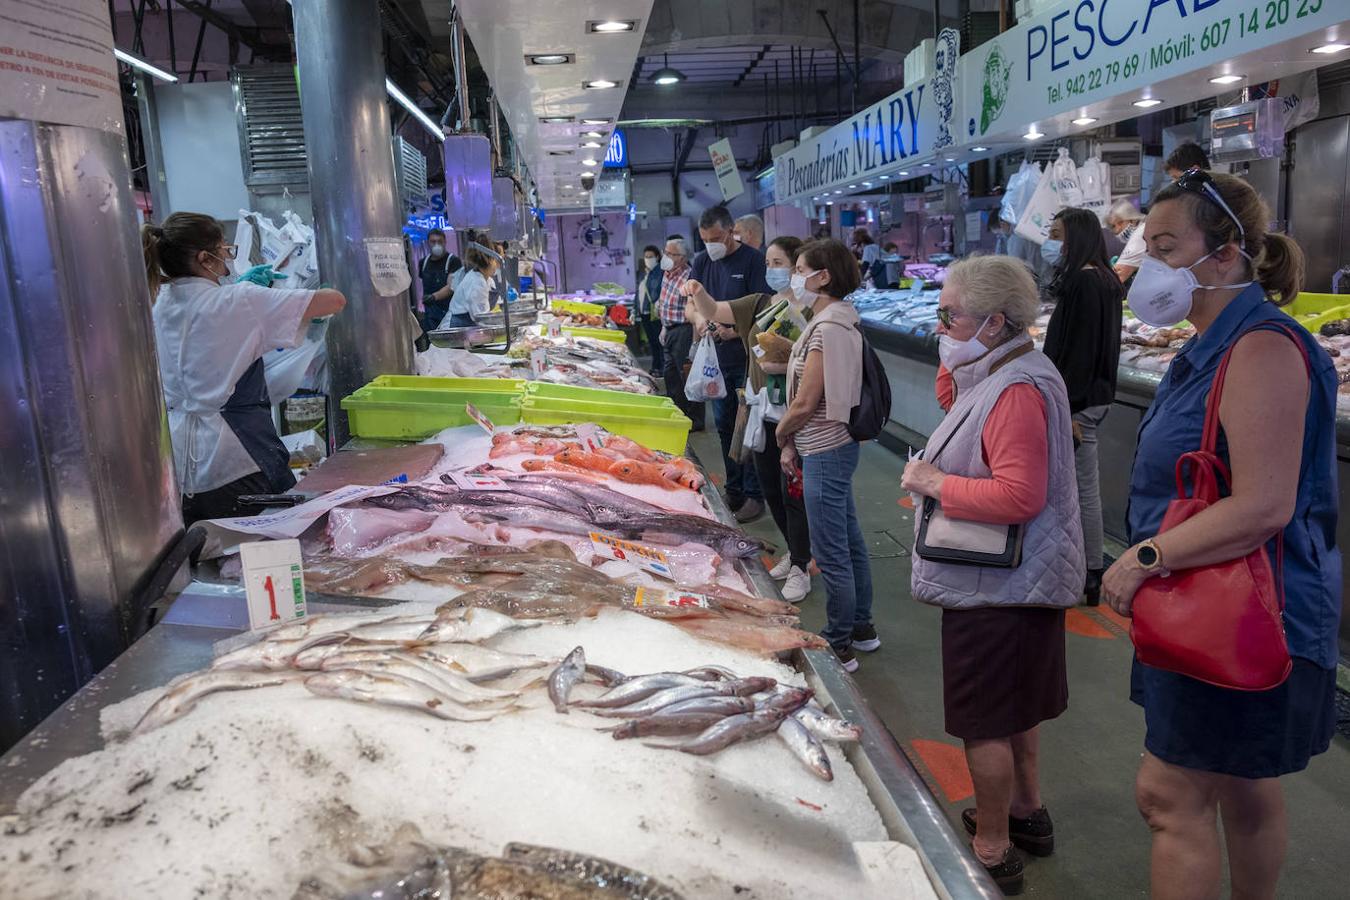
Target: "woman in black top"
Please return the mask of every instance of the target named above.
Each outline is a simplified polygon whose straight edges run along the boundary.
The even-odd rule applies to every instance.
[[[1056,214],[1041,255],[1054,267],[1054,277],[1047,292],[1056,305],[1047,329],[1044,352],[1057,365],[1067,387],[1077,442],[1075,456],[1087,571],[1084,595],[1089,606],[1098,604],[1102,574],[1103,530],[1096,434],[1115,396],[1122,320],[1123,290],[1109,263],[1100,224],[1095,212],[1072,207]]]

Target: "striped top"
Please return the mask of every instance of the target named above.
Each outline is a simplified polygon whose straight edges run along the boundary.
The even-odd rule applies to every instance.
[[[794,436],[794,443],[799,454],[804,457],[829,451],[850,443],[853,439],[845,423],[826,418],[826,397],[822,396],[820,402],[808,421]],[[807,359],[812,353],[825,354],[825,345],[823,335],[819,329],[813,329],[806,337],[805,353],[794,354],[789,373],[795,390],[803,377]]]

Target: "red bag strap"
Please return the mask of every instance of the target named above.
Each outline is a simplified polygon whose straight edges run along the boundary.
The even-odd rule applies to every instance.
[[[1218,465],[1223,465],[1217,457],[1217,440],[1220,427],[1219,412],[1228,367],[1237,344],[1242,338],[1255,331],[1262,330],[1283,332],[1291,340],[1302,355],[1311,385],[1313,373],[1310,355],[1303,342],[1291,327],[1281,322],[1268,321],[1257,324],[1245,331],[1225,354],[1216,373],[1206,405],[1206,415],[1201,444],[1201,452],[1212,456]],[[1281,612],[1285,609],[1285,596],[1283,580],[1283,557],[1284,553],[1283,532],[1282,528],[1276,537],[1276,562],[1275,575],[1278,599]],[[1180,494],[1181,482],[1181,464],[1185,457],[1178,461],[1178,485]],[[1230,480],[1225,467],[1223,474],[1226,481]]]

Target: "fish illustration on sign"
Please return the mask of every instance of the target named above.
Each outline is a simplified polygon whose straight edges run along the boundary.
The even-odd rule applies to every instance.
[[[983,70],[982,103],[980,134],[985,134],[993,123],[998,119],[1004,110],[1007,100],[1012,64],[1006,60],[999,46],[995,44],[986,58]]]

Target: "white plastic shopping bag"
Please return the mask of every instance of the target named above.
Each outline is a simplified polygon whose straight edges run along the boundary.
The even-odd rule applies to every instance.
[[[686,396],[692,403],[725,398],[727,392],[725,381],[717,357],[715,344],[711,336],[705,335],[701,340],[694,355],[689,376],[686,382]]]
[[[764,427],[765,417],[769,403],[767,386],[756,392],[750,392],[748,380],[745,398],[748,409],[748,415],[742,443],[745,448],[758,452],[763,452],[765,448],[766,435]]]
[[[1059,208],[1058,197],[1053,187],[1054,178],[1052,168],[1048,166],[1040,177],[1032,197],[1023,210],[1015,229],[1015,234],[1037,245],[1043,244],[1048,238],[1053,218]]]
[[[1052,186],[1058,197],[1059,208],[1082,207],[1084,199],[1077,168],[1069,154],[1068,149],[1060,147],[1057,152],[1057,158],[1051,166],[1053,177]]]
[[[1078,170],[1079,181],[1083,196],[1082,207],[1091,210],[1097,215],[1100,222],[1104,225],[1111,205],[1110,166],[1096,157],[1090,157]]]

